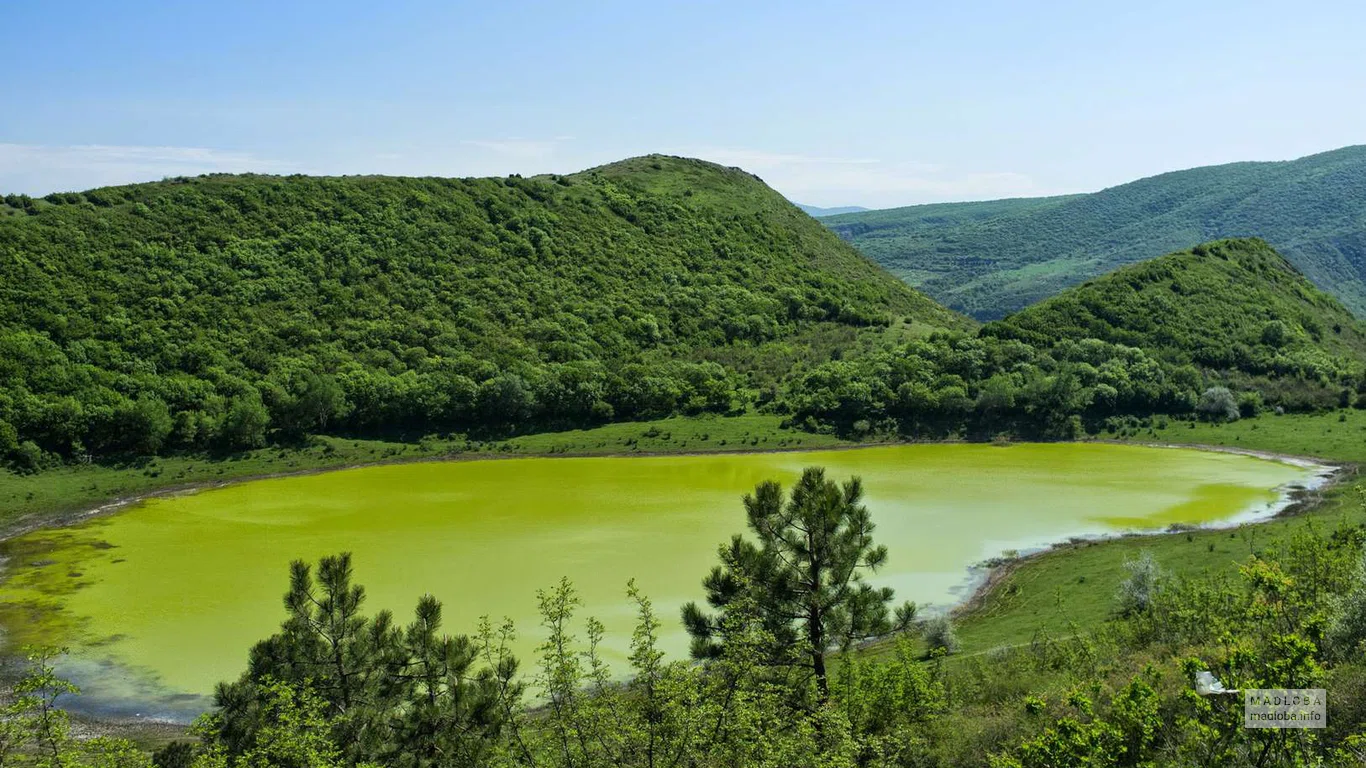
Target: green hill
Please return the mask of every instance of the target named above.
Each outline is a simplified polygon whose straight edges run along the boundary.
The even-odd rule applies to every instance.
[[[842,215],[821,220],[881,265],[949,306],[984,320],[997,318],[1120,266],[1218,238],[1254,236],[1267,240],[1315,284],[1332,293],[1357,314],[1366,313],[1366,146],[1356,146],[1285,162],[1238,163],[1168,173],[1086,195],[923,206]]]
[[[967,334],[943,334],[820,365],[794,382],[787,397],[794,416],[855,433],[882,428],[922,437],[1010,435],[1072,437],[1159,414],[1187,417],[1211,412],[1204,400],[1219,390],[1245,416],[1267,407],[1304,411],[1353,404],[1364,407],[1362,374],[1366,353],[1366,330],[1340,302],[1312,285],[1261,239],[1240,239],[1215,242],[1120,269]]]
[[[1125,267],[982,327],[981,335],[1017,339],[1042,347],[1064,340],[1095,339],[1144,349],[1173,364],[1193,363],[1206,368],[1268,375],[1297,374],[1313,379],[1366,360],[1366,330],[1336,298],[1316,288],[1287,261],[1261,239],[1222,240]]]
[[[750,174],[693,160],[651,155],[567,176],[493,179],[217,175],[30,198],[7,195],[0,228],[0,452],[29,465],[63,457],[258,445],[270,434],[287,437],[311,433],[411,435],[450,431],[508,432],[742,407],[805,365],[816,363],[893,323],[922,329],[972,326],[882,271]]]

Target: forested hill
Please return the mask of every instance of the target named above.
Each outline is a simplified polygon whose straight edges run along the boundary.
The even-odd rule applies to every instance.
[[[1265,241],[1251,238],[1219,241],[1122,268],[983,327],[980,335],[1016,339],[1044,348],[1065,340],[1094,339],[1144,349],[1173,364],[1193,363],[1208,369],[1274,375],[1295,375],[1311,380],[1324,378],[1366,360],[1366,330],[1338,300],[1315,287]]]
[[[1188,418],[1234,419],[1271,409],[1307,411],[1349,405],[1365,407],[1366,330],[1340,302],[1313,286],[1263,240],[1221,240],[1121,269],[983,327],[975,335],[945,334],[822,365],[795,382],[787,399],[798,420],[834,424],[853,433],[893,429],[920,437],[1016,435],[1071,438],[1128,425],[1157,414]]]
[[[1168,173],[1086,195],[911,207],[830,217],[821,220],[886,268],[949,306],[984,320],[994,319],[1115,268],[1217,238],[1255,236],[1267,240],[1315,284],[1332,293],[1359,315],[1366,311],[1366,146],[1355,146],[1285,162],[1236,163]]]
[[[76,455],[258,445],[271,433],[419,434],[460,430],[513,431],[737,407],[867,329],[972,325],[894,279],[748,173],[691,160],[652,155],[564,177],[477,179],[218,175],[31,198],[7,195],[0,221],[0,452],[29,464]]]

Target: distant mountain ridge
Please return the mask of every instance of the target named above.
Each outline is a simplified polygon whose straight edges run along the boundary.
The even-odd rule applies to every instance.
[[[799,208],[812,217],[820,218],[830,216],[868,211],[868,208],[859,206],[852,206],[832,207],[826,208],[798,203],[793,203]]]
[[[1289,161],[1233,163],[1162,174],[1090,194],[920,206],[839,215],[821,221],[890,271],[946,305],[982,320],[996,319],[1114,268],[1219,238],[1253,236],[1265,239],[1320,288],[1331,292],[1360,317],[1366,314],[1366,146],[1353,146]]]

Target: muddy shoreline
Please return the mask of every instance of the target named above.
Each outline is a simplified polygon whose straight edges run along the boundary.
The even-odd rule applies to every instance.
[[[1316,470],[1318,482],[1306,486],[1290,487],[1284,491],[1285,497],[1270,514],[1261,514],[1247,519],[1233,518],[1220,524],[1200,526],[1175,526],[1160,530],[1142,531],[1099,537],[1076,537],[1039,548],[1009,559],[990,561],[973,567],[977,574],[968,581],[972,586],[966,599],[949,608],[948,612],[957,619],[967,618],[973,613],[984,608],[998,587],[1017,570],[1031,561],[1050,556],[1059,556],[1076,549],[1115,540],[1181,535],[1194,531],[1225,530],[1260,524],[1304,514],[1324,503],[1324,493],[1358,474],[1358,465],[1346,462],[1336,462],[1310,457],[1220,446],[1199,446],[1187,444],[1143,443],[1146,447],[1165,448],[1188,448],[1250,456],[1289,463]],[[1111,444],[1135,445],[1124,441],[1093,441]]]

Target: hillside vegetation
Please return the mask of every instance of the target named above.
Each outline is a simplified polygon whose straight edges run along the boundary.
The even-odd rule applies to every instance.
[[[772,393],[784,378],[895,322],[925,331],[971,324],[904,286],[746,172],[691,160],[651,155],[564,177],[472,179],[220,175],[52,195],[40,200],[8,195],[0,234],[0,454],[29,469],[66,457],[145,454],[174,449],[242,449],[310,433],[412,437],[454,430],[502,434],[737,408]]]
[[[1314,283],[1333,294],[1358,315],[1366,311],[1366,146],[1356,146],[1285,162],[1237,163],[1168,173],[1086,195],[911,207],[842,215],[821,220],[871,258],[950,307],[984,320],[996,319],[1068,287],[1121,266],[1217,238],[1255,236],[1267,240]]]

